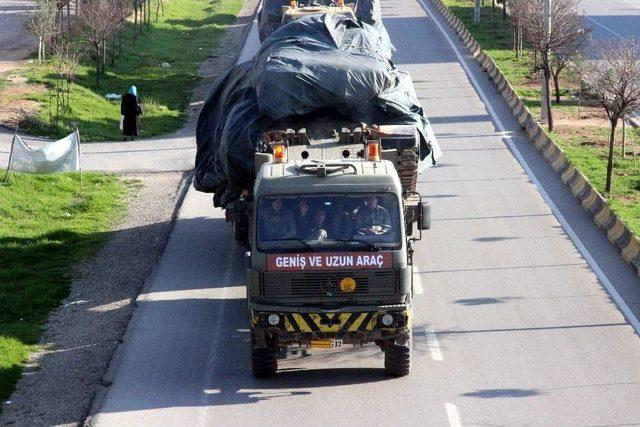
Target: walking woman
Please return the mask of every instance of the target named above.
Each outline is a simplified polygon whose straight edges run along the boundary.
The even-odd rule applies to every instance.
[[[128,93],[123,96],[121,104],[121,114],[123,117],[122,129],[125,141],[130,137],[132,141],[138,135],[139,129],[139,120],[138,116],[143,113],[137,95],[137,89],[135,86],[131,86],[128,91]]]

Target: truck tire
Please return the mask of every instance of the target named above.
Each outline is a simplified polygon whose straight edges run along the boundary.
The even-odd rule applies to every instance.
[[[245,224],[243,224],[238,221],[237,221],[233,223],[233,227],[234,237],[240,244],[245,244],[248,240],[248,230]]]
[[[252,348],[251,363],[253,376],[257,378],[263,378],[275,376],[278,368],[277,355],[277,350],[274,348]]]
[[[408,375],[410,370],[410,365],[411,351],[410,347],[391,345],[385,350],[385,370],[388,375],[395,377],[399,377]]]

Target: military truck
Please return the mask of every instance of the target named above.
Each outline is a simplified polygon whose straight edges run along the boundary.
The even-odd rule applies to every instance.
[[[262,138],[270,149],[255,155],[257,177],[253,189],[245,189],[241,198],[226,207],[227,219],[233,223],[236,238],[247,244],[246,260],[248,309],[251,321],[251,357],[253,374],[257,377],[273,376],[278,370],[278,355],[290,348],[336,348],[348,345],[359,346],[374,342],[385,353],[384,368],[390,376],[407,376],[410,367],[413,282],[412,268],[413,242],[421,238],[422,230],[430,229],[430,204],[416,192],[417,169],[419,158],[416,127],[412,125],[368,126],[364,124],[354,129],[346,128],[333,132],[330,138],[310,138],[305,129],[267,130]]]

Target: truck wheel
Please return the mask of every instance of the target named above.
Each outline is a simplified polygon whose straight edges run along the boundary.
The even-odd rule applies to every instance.
[[[274,376],[276,374],[278,366],[277,357],[277,349],[267,347],[269,348],[252,348],[252,360],[251,358],[253,376],[257,378],[262,378]]]
[[[247,242],[248,238],[248,230],[246,226],[246,224],[244,224],[239,221],[234,221],[233,226],[234,237],[238,242],[243,243]]]
[[[394,345],[390,345],[385,351],[385,370],[388,375],[396,377],[405,376],[409,374],[410,368],[411,349],[409,347]]]

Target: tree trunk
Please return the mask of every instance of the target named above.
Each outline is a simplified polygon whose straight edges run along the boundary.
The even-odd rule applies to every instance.
[[[119,57],[121,53],[122,43],[122,31],[121,29],[118,33],[118,57]]]
[[[38,62],[41,63],[43,59],[43,37],[40,36],[39,38],[38,53]]]
[[[523,48],[523,32],[521,24],[519,27],[519,32],[518,37],[519,35],[518,44],[518,49],[520,53],[522,52]]]
[[[96,52],[96,86],[99,87],[100,79],[99,81],[100,69],[100,48],[99,44],[95,44]]]
[[[560,88],[559,79],[560,70],[559,69],[556,73],[552,73],[553,75],[553,79],[555,91],[556,102],[558,105],[561,104]]]
[[[134,1],[134,24],[133,39],[135,40],[137,37],[137,32],[138,12],[138,6],[137,1]]]
[[[551,104],[550,84],[551,76],[550,67],[547,60],[546,62],[546,66],[543,62],[543,69],[547,86],[546,90],[546,94],[544,102],[546,103],[547,109],[547,113],[548,131],[551,132],[554,130],[554,125]]]
[[[506,10],[507,6],[506,1],[502,3],[504,4],[503,5],[502,16],[503,21],[506,21],[507,12]]]
[[[71,21],[70,4],[71,0],[68,0],[66,5],[67,11],[67,29],[69,37],[71,36]]]
[[[139,33],[142,34],[143,27],[144,13],[144,7],[145,1],[143,0],[140,3],[140,10],[139,29]]]
[[[607,174],[605,191],[608,193],[611,191],[612,183],[613,161],[614,151],[615,133],[617,125],[617,118],[610,120],[611,127],[610,132],[609,149],[607,169]]]
[[[114,67],[115,63],[115,34],[112,35],[111,46],[111,66]]]
[[[623,116],[622,127],[622,146],[621,157],[624,158],[626,157],[625,149],[626,141],[626,122],[624,117]]]
[[[56,80],[55,89],[55,98],[56,102],[55,111],[55,124],[58,125],[60,117],[60,96],[59,79]]]
[[[161,0],[157,0],[156,13],[155,21],[157,24],[159,15],[160,8],[160,4]]]

